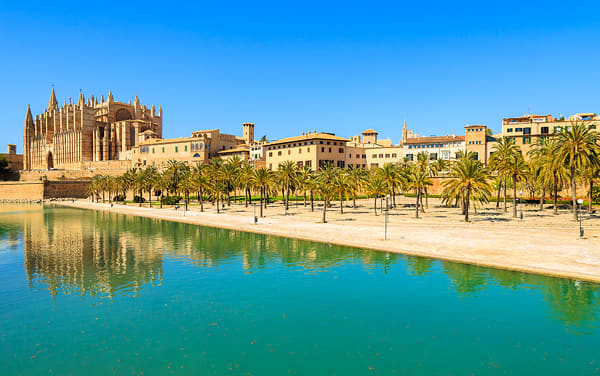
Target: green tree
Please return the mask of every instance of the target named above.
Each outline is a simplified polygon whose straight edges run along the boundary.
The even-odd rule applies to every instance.
[[[577,204],[576,179],[577,175],[597,161],[598,157],[598,134],[591,129],[588,125],[583,122],[571,122],[571,125],[562,129],[558,134],[556,153],[556,158],[558,162],[568,166],[570,182],[572,194],[572,210],[575,221],[578,219],[577,210]]]
[[[442,195],[444,199],[453,199],[462,203],[463,210],[465,218],[465,222],[469,222],[469,210],[471,203],[471,199],[474,198],[480,202],[488,203],[492,188],[489,183],[490,175],[488,171],[480,161],[471,159],[460,159],[453,164],[449,174],[449,179],[444,184],[444,194]]]

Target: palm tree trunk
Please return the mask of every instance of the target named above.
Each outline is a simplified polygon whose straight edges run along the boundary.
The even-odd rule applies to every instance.
[[[415,214],[415,218],[419,219],[419,207],[420,195],[420,191],[418,188],[417,192],[416,207]]]
[[[311,208],[311,212],[314,212],[314,193],[312,189],[310,191],[310,200]]]
[[[507,178],[505,175],[503,183],[503,196],[504,212],[507,212]]]
[[[327,199],[324,199],[323,209],[322,214],[322,223],[326,223],[326,215],[327,203]]]
[[[425,207],[428,208],[428,189],[426,188],[424,189],[425,195],[425,203],[426,201]]]
[[[558,184],[557,179],[558,181],[557,173],[555,170],[553,173],[553,205],[554,213],[552,214],[557,215],[558,213],[557,201],[558,195]]]
[[[572,194],[572,207],[573,215],[575,220],[578,220],[577,209],[576,189],[575,174],[575,167],[571,166],[570,170],[571,174],[570,178],[571,180]]]
[[[517,216],[517,204],[516,197],[517,199],[516,192],[516,175],[513,175],[513,204],[514,202],[513,209],[513,218],[516,218]]]
[[[375,195],[374,200],[374,212],[377,217],[377,195]]]
[[[163,206],[163,192],[161,192],[160,199],[160,207],[162,210]]]
[[[190,192],[186,190],[185,193],[185,211],[189,210],[188,209],[189,193]]]
[[[465,222],[469,222],[469,215],[470,197],[470,192],[471,188],[469,185],[467,188],[465,200]]]
[[[592,177],[589,181],[589,200],[588,213],[591,214],[592,214],[592,210],[593,194],[594,182]]]
[[[306,207],[307,205],[307,198],[306,191],[304,191],[303,196],[304,202],[303,206]]]
[[[285,204],[285,209],[288,210],[289,210],[289,197],[290,191],[289,186],[286,191]]]
[[[394,208],[396,206],[395,197],[395,190],[393,184],[392,187],[392,204]]]
[[[263,215],[263,190],[264,189],[260,188],[260,216],[262,219]]]
[[[546,192],[546,188],[547,187],[543,186],[540,201],[540,211],[543,211],[544,207],[545,196]]]
[[[498,210],[500,205],[500,194],[502,186],[502,181],[500,180],[499,179],[497,192],[496,205],[496,210]]]
[[[203,192],[201,188],[198,193],[199,193],[198,198],[199,196],[200,211],[203,212],[204,212],[203,203]]]
[[[221,195],[217,194],[216,197],[216,202],[217,214],[221,213],[220,212],[219,198],[220,198],[219,196]]]
[[[340,192],[339,196],[340,206],[340,214],[343,214],[343,196]]]
[[[151,188],[149,191],[149,207],[153,206],[152,205],[151,198]]]

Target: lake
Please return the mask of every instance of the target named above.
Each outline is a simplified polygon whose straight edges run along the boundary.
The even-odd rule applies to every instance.
[[[391,375],[593,375],[600,374],[600,285],[596,284],[429,259],[110,213],[52,206],[0,204],[0,375]]]

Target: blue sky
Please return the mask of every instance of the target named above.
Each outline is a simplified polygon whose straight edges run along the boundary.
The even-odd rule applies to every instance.
[[[209,2],[192,5],[181,2],[107,3],[83,0],[72,4],[6,2],[0,10],[0,101],[2,144],[16,143],[21,152],[23,121],[28,103],[37,114],[46,106],[53,83],[60,103],[83,90],[87,96],[105,94],[112,88],[116,100],[126,101],[138,94],[143,104],[164,106],[164,137],[181,137],[199,129],[220,128],[225,132],[241,133],[241,122],[250,121],[256,123],[256,135],[276,139],[311,130],[327,131],[348,137],[370,127],[379,131],[381,137],[399,141],[403,120],[421,135],[461,133],[466,124],[485,124],[499,132],[502,117],[533,113],[566,115],[577,112],[600,112],[600,16],[600,5],[591,1],[551,2],[547,1],[403,2]]]

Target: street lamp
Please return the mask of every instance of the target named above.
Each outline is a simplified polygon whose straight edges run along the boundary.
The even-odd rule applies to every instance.
[[[257,224],[256,208],[256,203],[253,203],[254,219],[254,223]]]
[[[523,192],[521,189],[520,194],[520,219],[523,220]]]
[[[582,215],[581,211],[583,202],[583,198],[582,200],[581,198],[577,200],[577,203],[579,207],[579,237],[581,240],[582,236],[583,238],[584,232],[582,225]]]

